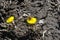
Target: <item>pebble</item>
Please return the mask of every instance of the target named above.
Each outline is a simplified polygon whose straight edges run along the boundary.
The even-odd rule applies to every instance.
[[[24,13],[23,16],[28,16],[28,15]]]
[[[40,19],[42,20],[39,20],[39,24],[44,24],[44,19]]]

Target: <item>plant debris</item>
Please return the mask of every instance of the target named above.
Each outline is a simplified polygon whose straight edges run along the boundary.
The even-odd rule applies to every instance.
[[[0,0],[0,40],[60,40],[60,1],[58,0]],[[35,21],[33,21],[30,20],[29,23],[32,24],[32,21],[33,23],[33,25],[30,25],[25,21],[29,19],[26,18],[28,17],[31,16],[31,18],[37,18],[33,20]],[[11,21],[7,23],[6,22],[7,18],[8,19]],[[14,16],[13,19],[9,19],[11,16]]]

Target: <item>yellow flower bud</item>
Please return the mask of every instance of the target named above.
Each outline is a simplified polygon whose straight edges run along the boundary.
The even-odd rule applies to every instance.
[[[12,23],[14,20],[14,16],[10,16],[6,21],[6,23]]]
[[[32,17],[28,17],[27,19],[27,23],[30,24],[35,24],[37,22],[37,18]]]

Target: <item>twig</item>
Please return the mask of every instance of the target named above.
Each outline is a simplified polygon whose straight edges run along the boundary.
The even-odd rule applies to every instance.
[[[44,40],[45,34],[47,31],[46,29],[44,32],[43,30],[43,37],[42,35],[43,39]]]
[[[3,29],[4,30],[0,30],[0,32],[5,31],[7,32],[7,30]]]
[[[18,28],[17,27],[14,21],[13,20],[13,24],[14,28]]]

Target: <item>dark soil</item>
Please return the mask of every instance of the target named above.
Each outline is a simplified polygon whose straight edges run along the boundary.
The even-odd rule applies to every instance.
[[[60,0],[0,0],[0,40],[60,40]],[[26,20],[28,16],[32,16],[37,18],[37,23],[33,25],[31,25],[27,24],[25,20]],[[6,23],[6,19],[11,16],[14,16],[15,18],[14,23],[8,24]],[[39,23],[40,19],[41,21],[43,18],[44,22],[43,20],[44,23]]]

